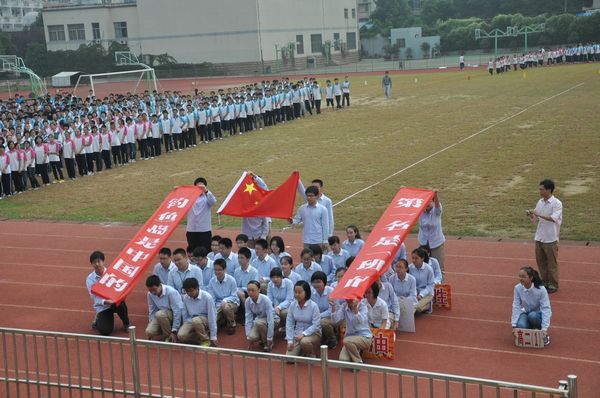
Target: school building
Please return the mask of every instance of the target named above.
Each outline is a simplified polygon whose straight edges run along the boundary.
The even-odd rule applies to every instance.
[[[47,3],[42,11],[48,51],[73,50],[84,44],[99,42],[107,46],[112,41],[117,41],[128,45],[131,51],[138,55],[145,54],[157,55],[166,53],[175,58],[178,63],[196,63],[209,62],[222,68],[227,72],[263,72],[308,68],[315,66],[356,62],[359,57],[359,38],[356,0],[221,0],[217,1],[199,0],[79,0]]]

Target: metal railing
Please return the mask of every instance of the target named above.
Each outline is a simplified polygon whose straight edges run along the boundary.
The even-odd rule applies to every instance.
[[[437,373],[344,362],[329,359],[326,345],[321,347],[321,358],[290,357],[276,354],[138,340],[132,327],[128,338],[108,337],[4,328],[0,328],[0,395],[6,397],[170,397],[193,398],[206,397],[341,397],[463,397],[530,397],[577,398],[577,376],[571,375],[556,388],[545,387]]]

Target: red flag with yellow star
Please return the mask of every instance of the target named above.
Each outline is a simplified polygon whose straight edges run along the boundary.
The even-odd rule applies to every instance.
[[[248,172],[244,172],[217,212],[219,214],[228,215],[238,217],[270,217],[275,218],[288,219],[292,217],[294,209],[295,199],[296,192],[299,180],[299,174],[296,170],[281,186],[274,190],[266,190],[261,187]]]

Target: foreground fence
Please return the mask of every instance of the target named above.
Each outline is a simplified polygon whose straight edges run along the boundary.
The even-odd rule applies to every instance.
[[[0,396],[8,397],[179,397],[183,398],[216,397],[394,397],[480,397],[512,398],[519,397],[577,398],[577,377],[571,375],[556,388],[552,388],[379,366],[355,364],[327,359],[327,346],[321,347],[321,358],[288,357],[281,355],[137,340],[132,326],[129,338],[108,337],[4,328],[0,328]]]

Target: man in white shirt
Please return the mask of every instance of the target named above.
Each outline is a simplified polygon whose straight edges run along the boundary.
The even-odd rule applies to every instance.
[[[540,274],[549,294],[557,291],[559,287],[559,274],[557,258],[558,256],[558,245],[560,229],[562,222],[562,202],[552,195],[556,185],[553,181],[547,179],[540,182],[539,187],[539,191],[541,198],[534,209],[527,210],[527,214],[532,223],[537,223],[537,229],[535,235],[535,248],[536,260]]]
[[[189,246],[193,249],[199,246],[203,246],[209,251],[211,247],[212,228],[211,219],[211,207],[216,203],[217,199],[207,188],[207,179],[200,177],[194,181],[194,185],[202,188],[202,192],[188,213],[186,238]]]

